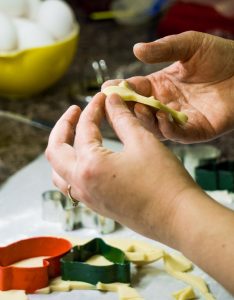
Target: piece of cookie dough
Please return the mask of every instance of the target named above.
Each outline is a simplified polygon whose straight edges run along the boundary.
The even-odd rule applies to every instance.
[[[182,125],[183,125],[187,122],[188,118],[186,114],[177,111],[165,105],[158,100],[153,97],[154,96],[148,97],[146,97],[141,95],[137,93],[131,88],[127,82],[128,81],[123,81],[117,86],[109,86],[103,89],[102,92],[107,96],[113,94],[117,94],[125,101],[133,101],[147,105],[157,109],[162,110],[166,112],[171,114],[172,118],[178,123]]]
[[[97,285],[96,284],[98,290],[108,291],[115,292],[118,294],[119,300],[144,300],[135,289],[129,286],[129,284],[119,283],[115,283],[107,284],[99,282]]]
[[[172,294],[175,299],[176,300],[189,300],[196,299],[196,296],[194,291],[193,288],[189,286],[190,287],[187,287]]]
[[[192,274],[188,272],[192,269],[192,265],[185,257],[181,256],[182,257],[171,255],[165,252],[164,259],[164,263],[165,269],[167,273],[176,278],[183,281],[188,284],[197,289],[203,295],[204,299],[209,300],[215,300],[215,297],[210,293],[207,285],[205,281],[200,277]]]

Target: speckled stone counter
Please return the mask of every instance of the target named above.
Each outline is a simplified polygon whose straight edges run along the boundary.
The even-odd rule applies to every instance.
[[[51,122],[55,122],[60,116],[71,104],[76,103],[76,99],[69,97],[71,87],[78,84],[84,80],[84,76],[89,76],[90,64],[93,60],[105,59],[111,75],[119,65],[126,65],[134,61],[135,59],[132,53],[132,47],[136,42],[149,40],[151,32],[151,23],[143,26],[127,27],[118,25],[112,21],[105,21],[97,22],[87,21],[80,12],[78,14],[78,19],[81,26],[80,38],[75,59],[67,73],[57,84],[41,94],[27,99],[16,100],[0,99],[0,109],[21,114],[30,118],[42,119]],[[26,125],[6,118],[0,117],[0,183],[4,182],[7,178],[32,160],[40,154],[44,152],[48,140],[49,132]]]
[[[141,26],[122,26],[110,21],[94,22],[86,21],[82,16],[78,16],[81,27],[80,38],[76,56],[70,68],[66,74],[57,84],[41,94],[28,99],[14,100],[8,100],[0,98],[0,109],[22,114],[30,118],[41,119],[54,123],[67,108],[73,103],[77,103],[76,98],[71,97],[71,90],[82,82],[89,72],[90,64],[93,60],[105,59],[112,77],[116,69],[121,65],[128,65],[136,60],[132,53],[132,47],[136,42],[153,40],[155,37],[155,21]],[[49,132],[44,130],[32,127],[6,118],[0,117],[0,184],[4,182],[8,177],[27,164],[45,150],[47,143]],[[221,148],[224,157],[234,158],[234,139],[233,132],[213,142],[216,145]]]

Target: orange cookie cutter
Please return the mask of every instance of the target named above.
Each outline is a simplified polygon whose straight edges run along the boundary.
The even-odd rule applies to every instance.
[[[4,247],[0,247],[0,290],[4,291],[13,289],[18,290],[24,290],[28,293],[32,293],[41,288],[47,287],[50,279],[60,275],[60,258],[66,254],[72,247],[71,243],[65,239],[53,237],[34,237],[27,239],[18,241]],[[37,267],[24,267],[10,266],[15,263],[27,259],[41,256],[48,256],[48,258],[43,259],[43,266]]]

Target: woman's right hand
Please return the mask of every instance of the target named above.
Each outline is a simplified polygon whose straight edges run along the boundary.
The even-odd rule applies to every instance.
[[[164,140],[168,139],[182,143],[195,143],[210,140],[234,129],[234,41],[228,40],[203,33],[190,31],[176,35],[168,36],[150,43],[139,43],[134,46],[134,53],[138,59],[146,63],[154,63],[176,61],[170,66],[144,77],[132,77],[127,80],[138,93],[147,96],[152,96],[171,107],[177,110],[182,111],[188,115],[188,123],[182,126],[170,121],[170,117],[161,111],[153,112],[147,107],[140,104],[135,104],[135,113],[141,120],[145,114],[147,118],[151,118],[155,134],[160,140]],[[104,86],[118,84],[120,80],[112,80],[105,83]],[[155,128],[155,121],[157,125]]]

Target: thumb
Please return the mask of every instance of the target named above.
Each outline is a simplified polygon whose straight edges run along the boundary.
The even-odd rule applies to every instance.
[[[140,122],[133,114],[129,109],[124,101],[116,94],[111,94],[113,95],[107,96],[105,106],[106,104],[106,112],[108,120],[115,131],[121,142],[126,146],[134,147],[139,144],[142,140],[142,136],[146,130],[141,124]]]
[[[183,33],[164,37],[153,42],[147,43],[139,43],[134,45],[133,51],[136,57],[140,60],[146,63],[154,63],[174,61],[185,61],[191,58],[196,52],[202,44],[203,39],[205,38],[206,34],[198,32],[192,31],[188,31]]]

